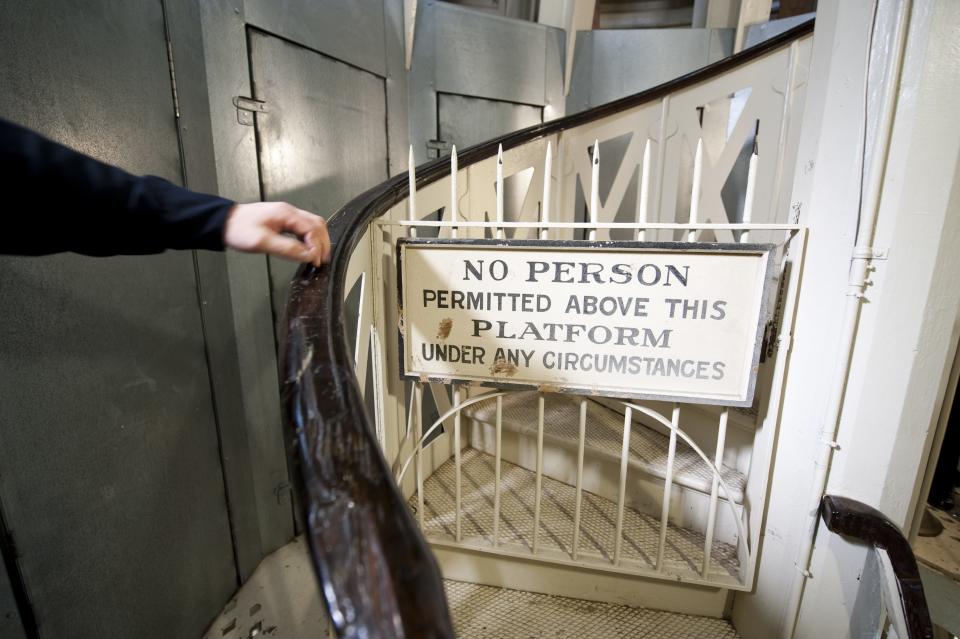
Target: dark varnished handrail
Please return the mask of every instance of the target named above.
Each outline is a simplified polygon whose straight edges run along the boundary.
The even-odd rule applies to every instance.
[[[328,225],[333,247],[331,263],[324,268],[301,267],[291,284],[282,357],[282,397],[286,422],[295,438],[291,453],[298,498],[323,596],[338,634],[342,637],[454,637],[438,568],[391,475],[365,411],[346,337],[344,306],[346,278],[350,257],[369,224],[409,194],[406,172],[359,195],[330,218]],[[813,32],[812,20],[752,48],[644,92],[473,146],[458,154],[461,168],[493,156],[501,144],[505,150],[640,106],[753,61]],[[417,188],[421,188],[449,174],[449,161],[443,157],[417,168]]]
[[[916,560],[909,543],[897,526],[878,510],[861,502],[848,498],[825,494],[821,502],[821,517],[831,532],[861,540],[874,548],[886,551],[894,571],[898,587],[900,602],[906,623],[909,639],[933,639],[933,629]]]

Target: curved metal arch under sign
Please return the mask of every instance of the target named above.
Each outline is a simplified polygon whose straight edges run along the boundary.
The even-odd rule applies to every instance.
[[[764,329],[771,316],[775,291],[774,244],[673,243],[495,240],[401,239],[398,243],[401,373],[404,378],[448,383],[459,381],[498,387],[739,406],[752,405]]]

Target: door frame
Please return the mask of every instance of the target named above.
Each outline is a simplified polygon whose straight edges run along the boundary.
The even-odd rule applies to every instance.
[[[407,86],[404,68],[402,4],[385,0],[358,0],[348,3],[318,3],[307,0],[288,0],[279,12],[273,0],[212,1],[197,3],[202,31],[204,67],[217,71],[207,76],[211,152],[205,163],[213,173],[218,194],[243,203],[261,200],[257,146],[251,112],[240,110],[238,98],[253,98],[247,33],[248,26],[384,78],[386,88],[388,168],[390,176],[407,169]],[[211,367],[235,377],[230,392],[216,394],[217,411],[232,414],[221,433],[223,460],[240,581],[246,581],[262,558],[293,537],[296,531],[291,496],[289,478],[287,442],[280,401],[277,346],[275,341],[268,260],[265,256],[227,252],[211,283],[226,304],[218,323],[230,333],[222,347],[211,352]],[[375,28],[379,20],[384,29]]]

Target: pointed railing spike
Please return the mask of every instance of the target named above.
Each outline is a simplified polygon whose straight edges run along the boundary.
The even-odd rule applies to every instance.
[[[454,144],[451,150],[450,163],[451,167],[450,182],[451,191],[450,200],[450,210],[449,215],[451,223],[456,223],[458,216],[458,209],[457,205],[458,195],[457,175],[458,171],[458,159],[456,146]],[[458,238],[458,230],[457,226],[451,226],[451,238]]]
[[[416,221],[416,171],[413,146],[410,144],[408,155],[408,188],[407,211],[407,216],[409,221]],[[409,237],[417,237],[417,232],[416,227],[411,226],[408,230]]]
[[[595,140],[593,147],[593,153],[591,173],[590,219],[591,223],[599,223],[599,210],[600,206],[599,197],[599,141]],[[596,227],[588,231],[588,239],[592,241],[596,240]]]
[[[496,169],[496,221],[500,223],[504,222],[504,187],[503,164],[503,152],[502,145],[498,145],[498,151]],[[504,239],[504,231],[502,227],[496,228],[496,239]]]
[[[757,168],[758,162],[758,156],[757,147],[755,146],[754,151],[750,156],[745,194],[744,207],[742,219],[742,223],[748,224],[752,222],[752,213],[755,194]],[[741,231],[740,242],[749,242],[749,230]]]
[[[693,182],[691,192],[691,196],[689,220],[690,224],[695,224],[699,223],[699,211],[702,174],[703,148],[703,138],[698,140],[694,161]],[[688,231],[687,241],[692,242],[696,240],[697,234],[697,229],[692,229]]]
[[[638,224],[644,224],[649,222],[648,216],[650,171],[651,153],[651,142],[648,137],[645,143],[641,168],[641,172],[638,198],[639,202],[637,220]],[[646,238],[646,230],[642,228],[637,231],[637,240],[644,241]]]
[[[549,223],[550,219],[551,192],[552,174],[552,145],[548,139],[546,150],[543,178],[543,192],[541,212],[541,223]],[[542,227],[539,234],[541,240],[546,240],[549,236],[548,229]]]

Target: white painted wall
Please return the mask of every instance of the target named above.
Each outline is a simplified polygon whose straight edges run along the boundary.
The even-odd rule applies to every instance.
[[[883,190],[875,245],[889,248],[889,260],[876,261],[861,318],[827,492],[856,498],[880,509],[896,523],[908,529],[919,500],[919,489],[957,340],[960,305],[960,126],[952,111],[960,101],[960,4],[949,0],[915,0],[911,16],[900,91]],[[810,240],[761,560],[754,594],[736,596],[732,619],[745,639],[776,637],[783,627],[797,549],[806,528],[812,461],[823,425],[823,412],[839,347],[837,342],[849,262],[857,220],[865,100],[864,91],[873,3],[867,0],[836,0],[818,5],[817,28],[793,203],[810,232]],[[820,529],[796,637],[873,637],[879,625],[880,603],[877,567],[865,549]],[[871,90],[865,106],[872,117],[876,114],[882,65],[889,58],[889,38],[896,0],[880,0],[874,41]]]

